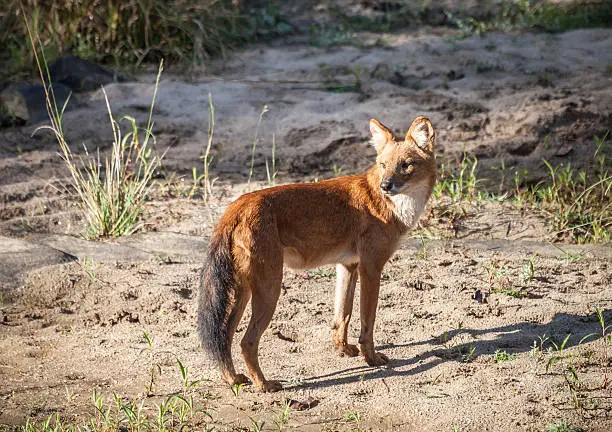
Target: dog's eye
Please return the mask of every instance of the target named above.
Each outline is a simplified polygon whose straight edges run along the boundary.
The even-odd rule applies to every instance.
[[[380,165],[384,170],[386,168],[386,164],[382,162],[381,161]]]
[[[414,165],[410,162],[403,162],[401,167],[402,169],[403,170],[407,170],[410,166]]]

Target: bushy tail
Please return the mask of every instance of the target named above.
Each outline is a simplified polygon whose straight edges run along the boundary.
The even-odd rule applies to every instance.
[[[228,318],[231,310],[230,297],[235,297],[230,293],[236,290],[235,270],[231,248],[231,229],[223,233],[215,233],[212,239],[207,261],[202,271],[200,282],[199,309],[198,314],[198,332],[203,346],[213,359],[222,364],[231,363],[231,343],[228,339]]]

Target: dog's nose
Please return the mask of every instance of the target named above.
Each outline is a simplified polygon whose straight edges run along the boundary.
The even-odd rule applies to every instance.
[[[380,186],[383,191],[388,192],[393,188],[393,184],[391,180],[389,179],[385,179],[381,182]]]

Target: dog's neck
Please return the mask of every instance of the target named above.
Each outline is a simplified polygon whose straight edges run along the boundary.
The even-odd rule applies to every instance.
[[[408,229],[413,228],[417,223],[424,209],[430,193],[430,187],[426,184],[417,184],[404,193],[389,197],[393,204],[393,212],[399,221]]]

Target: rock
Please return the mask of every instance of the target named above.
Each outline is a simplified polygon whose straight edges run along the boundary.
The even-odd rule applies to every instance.
[[[9,127],[22,126],[26,124],[24,120],[4,111],[3,107],[0,107],[0,129]]]
[[[49,246],[15,238],[0,236],[0,292],[16,287],[24,275],[31,271],[41,267],[73,261],[76,259],[73,255]]]
[[[100,66],[72,55],[60,57],[53,61],[49,67],[49,72],[51,77],[51,81],[55,83],[60,83],[68,87],[77,92],[97,90],[102,86],[120,80],[116,74]]]
[[[44,86],[41,84],[24,84],[22,85],[10,86],[0,93],[0,102],[4,109],[17,125],[23,122],[29,124],[33,124],[44,121],[48,119],[48,115],[46,107]],[[58,109],[61,109],[66,101],[70,97],[66,110],[69,110],[75,106],[76,100],[74,96],[71,96],[71,89],[61,84],[53,84],[53,91]]]

